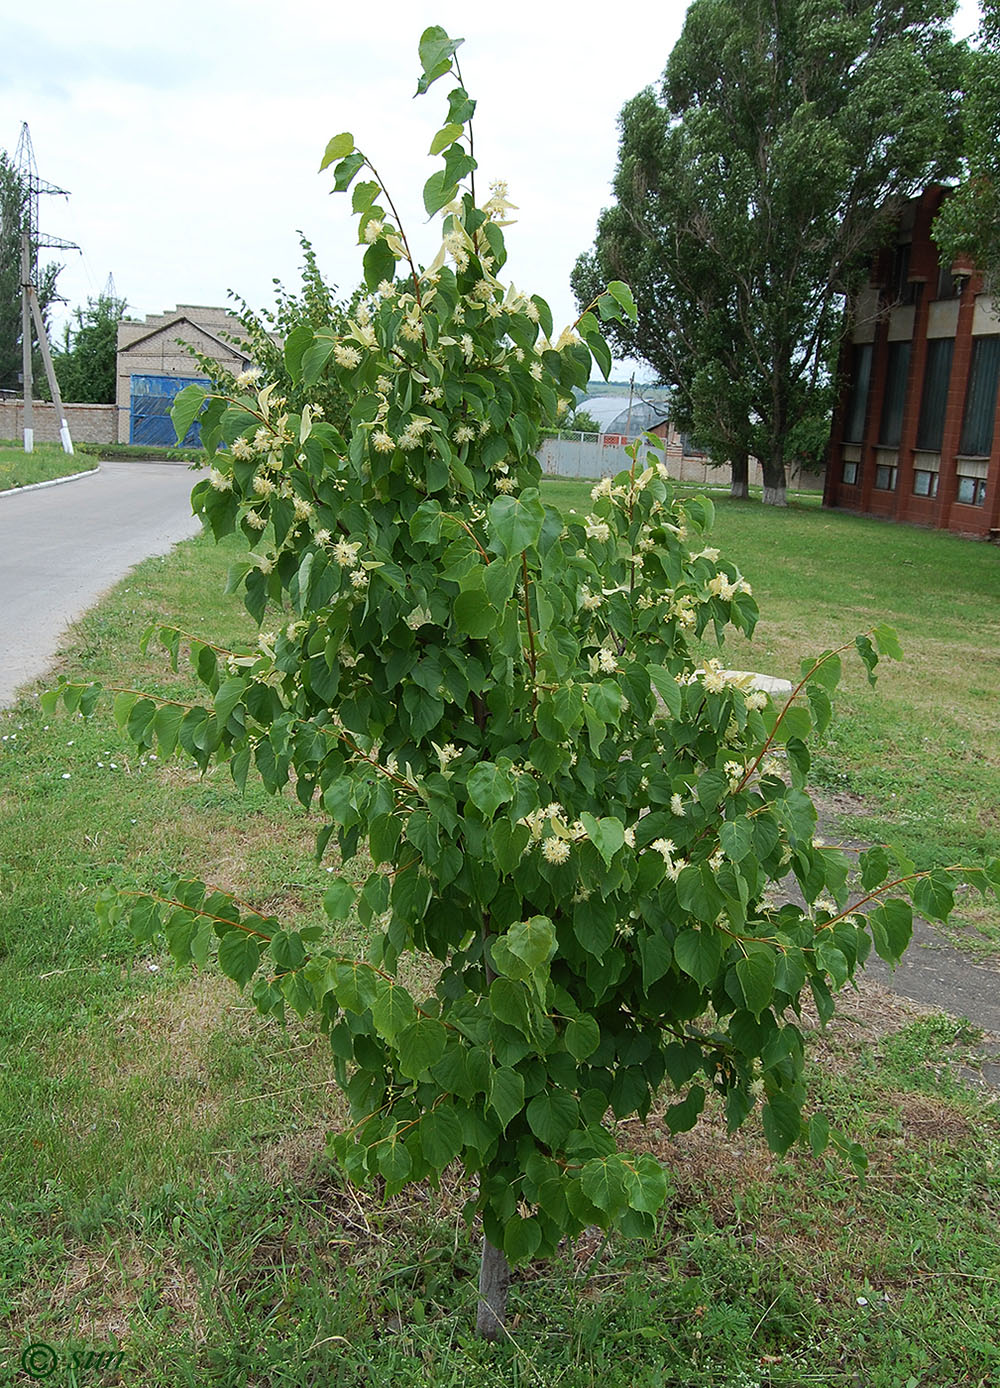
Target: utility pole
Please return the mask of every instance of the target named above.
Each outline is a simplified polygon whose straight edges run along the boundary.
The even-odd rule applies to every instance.
[[[54,406],[60,423],[59,432],[64,453],[72,454],[74,450],[53,366],[46,328],[35,286],[37,250],[41,246],[53,248],[80,250],[76,244],[58,238],[41,236],[38,229],[39,194],[43,193],[68,196],[67,192],[39,178],[28,125],[24,121],[15,155],[16,166],[26,192],[21,242],[22,336],[24,398],[24,452],[32,453],[34,439],[33,418],[31,344],[31,323],[33,319]]]

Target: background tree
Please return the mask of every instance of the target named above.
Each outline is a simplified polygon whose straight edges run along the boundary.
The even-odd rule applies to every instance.
[[[966,98],[963,110],[965,126],[965,178],[953,196],[946,201],[936,221],[934,233],[945,255],[953,258],[963,253],[970,253],[978,265],[995,279],[1000,273],[1000,5],[997,0],[984,0],[978,46],[969,56]]]
[[[86,309],[78,307],[74,310],[74,323],[65,324],[62,349],[53,353],[54,367],[64,400],[81,403],[114,404],[116,397],[117,327],[125,316],[126,300],[102,293],[96,298],[88,298]]]
[[[707,445],[741,459],[744,448],[762,461],[765,501],[783,505],[792,434],[802,422],[825,410],[830,341],[840,326],[843,300],[886,235],[896,207],[928,182],[954,173],[959,149],[958,107],[966,54],[947,29],[953,5],[916,0],[899,5],[850,5],[833,12],[796,0],[694,0],[665,72],[660,100],[648,88],[624,108],[614,207],[601,215],[594,252],[578,264],[574,281],[580,292],[596,272],[612,267],[633,285],[640,316],[637,331],[611,327],[616,345],[652,363],[673,386],[681,416]]]
[[[0,390],[20,391],[22,369],[21,324],[21,235],[26,222],[27,190],[14,163],[5,151],[0,151]],[[47,324],[51,305],[56,298],[56,283],[61,267],[51,263],[38,270],[36,288],[43,317]],[[36,395],[47,398],[48,390],[40,355],[35,347],[33,351],[33,371]]]

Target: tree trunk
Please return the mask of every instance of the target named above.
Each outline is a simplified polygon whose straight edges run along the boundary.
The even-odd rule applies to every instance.
[[[748,483],[749,467],[749,457],[746,452],[734,453],[730,459],[731,471],[731,487],[730,496],[734,499],[748,499],[749,495]]]
[[[763,482],[763,493],[762,498],[763,504],[782,507],[787,506],[786,489],[786,478],[784,461],[782,453],[778,453],[762,462]]]
[[[491,1244],[484,1235],[482,1242],[482,1247],[476,1329],[478,1336],[488,1340],[496,1340],[504,1333],[506,1325],[507,1296],[511,1273],[509,1264],[504,1253]]]

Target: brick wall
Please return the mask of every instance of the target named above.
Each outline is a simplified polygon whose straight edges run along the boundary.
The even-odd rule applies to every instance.
[[[115,442],[116,433],[116,407],[112,405],[70,404],[63,406],[73,441],[99,444]],[[53,404],[35,401],[33,405],[33,428],[35,441],[59,442],[59,421]],[[0,400],[0,438],[20,443],[23,438],[23,402],[19,400]]]

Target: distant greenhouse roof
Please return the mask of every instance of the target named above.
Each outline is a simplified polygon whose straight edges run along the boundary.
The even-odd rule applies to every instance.
[[[628,396],[586,396],[578,403],[577,408],[589,414],[599,425],[602,432],[625,435],[634,437],[664,422],[668,417],[668,411],[658,405],[649,403],[637,397],[633,397],[630,418]]]

